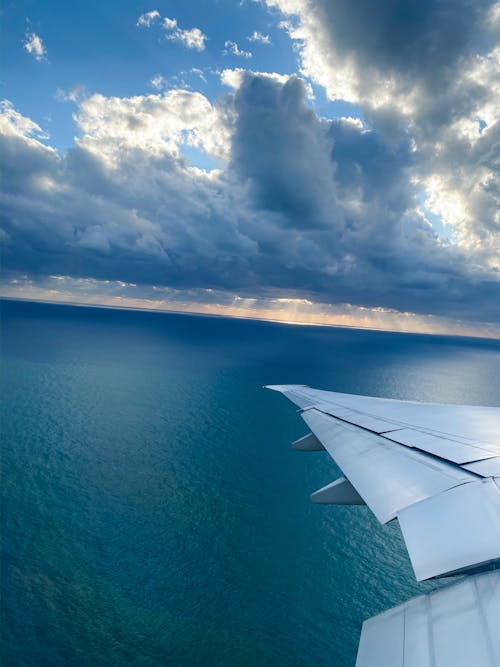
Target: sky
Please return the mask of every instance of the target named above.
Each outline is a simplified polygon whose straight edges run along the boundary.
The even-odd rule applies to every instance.
[[[2,247],[0,294],[6,297],[219,314],[300,322],[500,337],[500,3],[483,0],[249,0],[194,0],[154,2],[5,0],[2,11],[3,66],[0,75],[0,211]]]

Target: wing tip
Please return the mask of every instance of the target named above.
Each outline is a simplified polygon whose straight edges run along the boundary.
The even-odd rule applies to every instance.
[[[302,384],[288,384],[286,385],[263,385],[264,390],[265,389],[269,389],[275,391],[281,392],[282,393],[285,391],[300,387],[308,387],[308,385]]]

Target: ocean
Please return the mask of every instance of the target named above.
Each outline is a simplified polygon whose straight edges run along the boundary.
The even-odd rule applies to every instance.
[[[2,531],[1,664],[5,667],[353,667],[362,620],[433,586],[416,583],[397,522],[381,527],[366,507],[312,506],[308,494],[339,476],[339,470],[326,453],[301,453],[290,450],[290,443],[308,431],[292,404],[278,394],[261,389],[264,384],[299,383],[336,391],[428,401],[500,405],[500,341],[283,324],[221,318],[3,301],[1,305],[2,329]]]

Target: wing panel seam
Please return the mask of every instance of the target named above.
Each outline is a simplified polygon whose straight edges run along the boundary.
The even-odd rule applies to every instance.
[[[494,648],[492,642],[486,617],[479,592],[477,584],[477,579],[475,577],[472,581],[474,594],[482,627],[484,632],[488,656],[490,661],[491,667],[495,667]]]
[[[461,465],[444,457],[442,457],[432,452],[422,449],[417,446],[412,446],[397,442],[387,438],[381,433],[348,421],[348,420],[333,415],[315,406],[310,406],[299,411],[301,413],[312,410],[315,410],[325,416],[342,422],[350,426],[380,437],[384,439],[389,444],[398,447],[400,447],[409,452],[413,450],[421,453],[428,457],[449,465],[460,471],[470,473],[478,479],[483,479],[484,476],[473,471],[463,469]],[[479,459],[477,460],[464,462],[464,465],[475,462],[481,461],[486,459]],[[388,434],[388,431],[383,432]]]

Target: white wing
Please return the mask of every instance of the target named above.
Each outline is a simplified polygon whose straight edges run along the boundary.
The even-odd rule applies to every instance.
[[[314,502],[338,504],[367,504],[382,524],[398,518],[417,580],[467,573],[472,574],[500,567],[500,408],[419,403],[337,393],[317,390],[301,385],[277,385],[267,387],[279,391],[300,407],[301,416],[312,432],[292,445],[295,449],[306,450],[326,449],[346,476],[315,492],[311,497]],[[376,617],[365,623],[357,665],[383,666],[418,664],[452,665],[465,664],[454,661],[451,654],[442,661],[413,663],[406,660],[391,662],[385,653],[371,662],[364,647],[371,628],[396,622],[396,611],[393,615]],[[399,609],[399,618],[422,608],[418,598]],[[500,588],[496,585],[496,606],[488,607],[500,628]],[[454,584],[442,599],[460,598],[464,589]],[[493,646],[488,644],[496,661],[473,663],[500,665],[500,645]],[[452,604],[449,608],[457,627],[462,627],[466,615],[454,614]],[[426,607],[426,623],[432,625],[431,609]],[[479,607],[483,608],[479,589],[474,583]],[[497,581],[497,573],[493,573],[488,581]],[[437,605],[441,592],[433,593]]]

